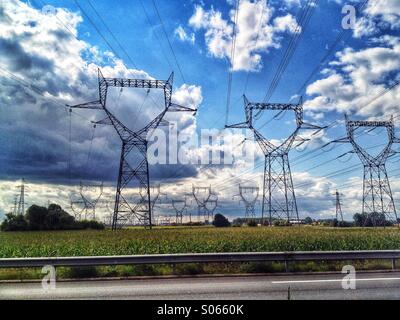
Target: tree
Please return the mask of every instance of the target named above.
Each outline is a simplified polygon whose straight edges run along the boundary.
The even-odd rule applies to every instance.
[[[228,227],[230,226],[230,222],[229,221],[226,217],[219,213],[214,216],[213,226],[214,225],[216,227]]]
[[[45,228],[46,222],[46,220],[48,212],[47,208],[36,205],[32,205],[32,206],[28,208],[25,218],[27,220],[29,227],[30,230],[43,230],[47,228]]]
[[[356,213],[353,217],[355,226],[361,227],[388,226],[392,225],[392,223],[391,222],[386,220],[386,218],[384,214],[375,212],[376,213],[369,213],[371,214],[363,213]]]
[[[304,219],[304,223],[308,225],[311,225],[313,223],[313,219],[311,217],[307,217]]]
[[[96,221],[75,221],[75,218],[62,209],[58,204],[51,204],[48,208],[35,205],[30,206],[25,216],[19,215],[18,216],[11,214],[6,215],[6,218],[1,225],[1,231],[15,231],[38,230],[62,230],[85,229],[104,229],[104,224]]]
[[[26,230],[28,229],[28,225],[23,215],[15,215],[11,213],[8,214],[6,214],[6,218],[2,223],[0,227],[1,231],[21,231]]]

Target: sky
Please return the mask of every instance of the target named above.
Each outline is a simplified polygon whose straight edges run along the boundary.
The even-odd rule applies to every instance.
[[[155,208],[162,215],[172,214],[171,199],[181,199],[192,190],[192,186],[210,186],[218,196],[218,211],[230,217],[243,216],[244,208],[238,199],[239,185],[262,186],[263,157],[250,132],[241,129],[222,130],[225,125],[245,121],[243,94],[252,102],[263,102],[289,45],[296,35],[299,39],[268,102],[297,103],[302,95],[305,121],[320,126],[330,125],[328,130],[301,133],[309,141],[291,151],[289,155],[300,217],[331,218],[335,213],[335,190],[340,190],[345,218],[350,220],[353,214],[361,210],[363,170],[356,155],[347,152],[352,150],[350,144],[326,144],[345,135],[344,112],[356,119],[376,119],[389,120],[392,115],[398,127],[400,90],[398,86],[386,92],[400,78],[400,2],[396,0],[371,0],[356,14],[355,25],[349,29],[343,29],[342,21],[346,14],[341,11],[346,4],[357,6],[361,1],[319,0],[311,7],[309,24],[303,24],[300,13],[307,0],[240,0],[236,11],[236,1],[169,0],[98,1],[68,0],[0,0],[0,216],[11,210],[22,177],[27,181],[26,203],[45,205],[52,201],[68,208],[71,199],[79,198],[79,183],[96,184],[104,182],[103,202],[113,202],[120,152],[120,141],[112,127],[92,125],[104,115],[96,111],[75,109],[70,115],[65,106],[98,99],[97,68],[107,77],[166,79],[174,72],[173,102],[199,110],[196,115],[189,113],[169,114],[166,119],[175,124],[168,130],[175,130],[189,140],[207,129],[224,135],[226,146],[202,144],[189,149],[188,160],[227,148],[237,157],[233,165],[155,164],[150,166],[151,184],[159,184],[169,198]],[[140,129],[161,111],[163,95],[155,91],[112,89],[109,98],[110,109],[132,130]],[[265,112],[256,122],[264,137],[277,144],[291,134],[295,128],[294,115],[287,113],[274,118],[276,114]],[[358,142],[376,155],[388,138],[385,131],[380,129],[360,135]],[[387,167],[395,200],[399,206],[400,182],[397,155],[388,160]],[[194,214],[197,209],[193,197],[188,196],[188,210]],[[254,162],[240,157],[244,147],[247,153],[254,153]],[[99,209],[99,216],[108,213],[108,205]],[[256,212],[259,217],[261,205],[257,201]],[[96,198],[97,188],[89,195]],[[230,75],[232,80],[230,92],[228,86]]]

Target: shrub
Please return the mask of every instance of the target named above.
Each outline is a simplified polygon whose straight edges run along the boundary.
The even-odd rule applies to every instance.
[[[90,229],[101,230],[105,228],[105,224],[95,221],[85,221],[77,222],[74,217],[70,215],[59,206],[55,204],[51,204],[48,208],[35,205],[30,206],[24,216],[20,215],[7,214],[5,219],[1,225],[1,231],[16,231],[39,230],[63,230],[86,229]]]
[[[226,217],[219,213],[214,216],[213,226],[214,225],[216,227],[228,227],[230,226],[230,222],[229,221]]]
[[[6,218],[2,223],[0,227],[1,231],[23,231],[28,229],[28,225],[23,215],[15,215],[11,213],[8,214],[6,214]]]
[[[253,220],[249,220],[247,223],[248,226],[251,227],[257,227],[258,223],[257,225],[257,221],[252,219]]]
[[[275,220],[274,222],[273,220],[273,225],[276,226],[282,227],[285,226],[291,226],[290,222],[289,222],[285,220]]]
[[[314,222],[313,221],[311,217],[307,217],[304,219],[304,223],[308,225],[310,225]]]

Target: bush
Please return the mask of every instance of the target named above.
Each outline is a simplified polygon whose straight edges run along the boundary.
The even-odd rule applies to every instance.
[[[229,221],[226,217],[221,214],[217,213],[214,217],[213,225],[216,227],[229,227],[231,225]]]
[[[256,220],[249,220],[247,223],[248,226],[251,227],[257,227],[258,225]]]
[[[289,222],[285,220],[275,220],[274,222],[273,220],[273,225],[275,226],[282,227],[287,226],[291,226],[290,222]]]
[[[24,216],[20,215],[7,214],[5,219],[0,227],[2,231],[11,231],[44,230],[63,230],[86,229],[90,229],[101,230],[105,228],[104,224],[96,221],[75,221],[75,218],[62,209],[58,204],[51,204],[48,208],[35,205],[30,206]]]
[[[393,224],[389,221],[387,221],[385,216],[384,214],[375,212],[376,213],[369,213],[371,214],[364,213],[360,213],[362,214],[356,213],[353,217],[354,221],[354,225],[360,227],[372,227],[377,226],[381,227],[386,226],[392,226]]]
[[[304,219],[304,223],[308,225],[310,225],[314,222],[313,221],[311,217],[307,217]]]
[[[84,220],[76,223],[77,227],[77,229],[88,229],[99,230],[103,230],[105,229],[105,225],[104,224],[94,220]]]
[[[24,231],[28,229],[28,224],[25,219],[24,216],[20,215],[15,215],[11,213],[7,214],[6,213],[6,218],[1,225],[0,228],[3,231]]]

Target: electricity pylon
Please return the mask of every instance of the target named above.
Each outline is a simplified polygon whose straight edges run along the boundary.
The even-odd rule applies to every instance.
[[[294,219],[299,220],[298,211],[288,155],[295,142],[298,142],[297,147],[309,140],[299,136],[301,130],[315,130],[315,134],[324,128],[303,122],[303,114],[302,97],[297,104],[285,103],[256,103],[250,102],[244,95],[244,105],[246,121],[239,123],[225,126],[225,128],[239,128],[251,130],[265,157],[262,203],[262,221],[266,212],[268,215],[270,226],[273,218],[284,219],[288,221]],[[261,112],[269,110],[282,112],[289,111],[294,112],[296,120],[296,128],[292,134],[278,146],[274,144],[260,133],[253,125],[254,116],[258,116]]]
[[[218,206],[218,198],[217,194],[212,194],[211,196],[205,204],[205,207],[207,211],[207,218],[205,222],[208,223],[210,222],[210,217],[212,220],[214,216],[214,212]]]
[[[151,192],[151,203],[152,221],[152,225],[156,224],[155,223],[155,211],[154,209],[156,204],[160,198],[160,196],[164,196],[166,200],[167,198],[167,194],[161,192],[161,189],[159,184],[155,186],[150,186]],[[139,192],[143,198],[144,196],[145,198],[145,191],[142,187],[140,189],[139,187]]]
[[[187,199],[185,194],[184,200],[178,200],[172,199],[172,206],[176,213],[175,220],[176,224],[181,225],[183,222],[183,216],[187,211]]]
[[[21,183],[18,187],[20,190],[19,195],[15,197],[14,201],[14,214],[17,215],[24,215],[25,213],[25,189],[25,181],[26,180],[22,179]]]
[[[84,184],[80,181],[80,189],[79,193],[81,200],[71,200],[71,208],[74,213],[76,219],[80,221],[83,215],[84,220],[96,220],[96,207],[103,193],[103,183],[99,184]],[[95,191],[97,188],[99,191],[94,198],[90,193]],[[75,208],[78,207],[79,209]]]
[[[236,197],[240,196],[241,200],[239,201],[239,205],[242,201],[243,202],[245,206],[245,218],[246,220],[250,220],[255,218],[255,204],[257,203],[259,195],[259,187],[249,186],[243,186],[239,184],[239,194],[234,196],[235,197]]]
[[[343,222],[342,204],[340,198],[340,194],[338,190],[337,189],[335,193],[336,199],[336,217],[336,221],[339,221],[339,215],[340,217],[340,221]]]
[[[367,215],[371,220],[374,226],[377,226],[376,215],[379,214],[384,215],[386,220],[398,223],[396,209],[392,193],[386,168],[386,162],[388,158],[398,153],[392,149],[393,143],[400,143],[400,139],[395,137],[395,131],[393,115],[389,121],[357,121],[351,120],[345,114],[347,136],[343,138],[333,141],[336,142],[350,143],[354,151],[358,156],[362,163],[364,168],[363,183],[363,198],[362,213]],[[388,143],[379,154],[374,156],[369,153],[355,141],[355,131],[359,128],[371,128],[371,131],[377,128],[385,128],[388,136]]]
[[[205,187],[200,187],[192,185],[192,194],[197,204],[198,210],[198,221],[200,222],[202,219],[207,220],[209,219],[209,211],[207,208],[207,202],[213,199],[210,199],[213,194],[211,188],[211,186]]]
[[[113,218],[112,229],[116,230],[134,218],[138,219],[145,227],[152,228],[151,192],[150,187],[149,165],[147,157],[148,141],[148,135],[152,133],[158,126],[168,124],[163,119],[167,111],[178,112],[191,112],[196,113],[197,110],[172,103],[173,77],[173,72],[167,80],[139,79],[105,78],[99,68],[98,73],[99,99],[91,102],[72,106],[69,108],[77,108],[101,110],[105,112],[107,117],[103,120],[96,122],[100,124],[112,125],[115,129],[121,140],[122,144]],[[122,88],[157,89],[163,90],[165,106],[161,113],[152,120],[143,128],[135,132],[131,130],[120,121],[107,107],[107,96],[109,87],[115,87]],[[136,188],[140,187],[145,191],[145,195],[140,195],[138,200],[132,199],[129,193],[129,188]],[[128,158],[128,154],[134,154],[141,159],[134,162]]]

